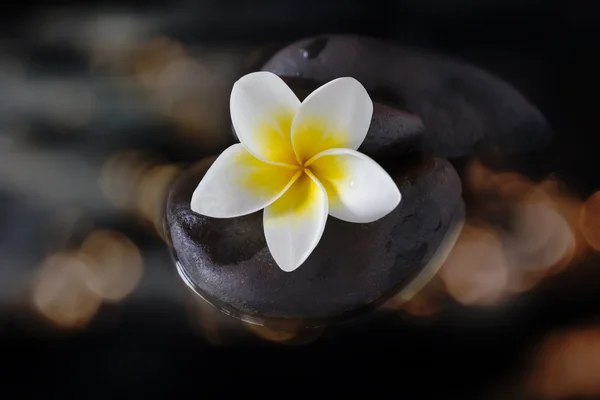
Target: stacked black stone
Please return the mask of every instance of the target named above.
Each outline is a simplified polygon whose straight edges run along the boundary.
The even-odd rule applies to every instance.
[[[215,158],[203,160],[183,174],[174,185],[168,202],[166,220],[179,271],[188,284],[201,296],[227,313],[246,320],[259,323],[271,320],[301,320],[309,326],[353,318],[377,307],[411,285],[434,263],[440,264],[439,255],[461,225],[464,213],[460,178],[450,163],[443,158],[468,155],[483,148],[494,151],[512,152],[537,149],[548,142],[549,132],[543,116],[515,90],[487,73],[466,64],[369,38],[353,36],[328,36],[302,40],[279,51],[261,68],[283,77],[300,99],[322,84],[339,77],[350,76],[360,81],[370,93],[374,101],[374,116],[366,139],[359,150],[377,160],[394,179],[402,194],[402,202],[391,214],[371,224],[352,224],[329,217],[322,239],[314,252],[300,268],[291,273],[281,271],[269,253],[263,233],[262,212],[231,219],[215,219],[196,214],[190,210],[190,196]]]

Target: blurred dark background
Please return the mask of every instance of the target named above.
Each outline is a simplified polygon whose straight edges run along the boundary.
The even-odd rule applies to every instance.
[[[435,0],[393,1],[298,1],[182,0],[160,1],[21,2],[2,12],[0,28],[0,289],[1,398],[200,398],[256,392],[286,396],[282,383],[311,395],[357,393],[403,398],[513,399],[518,398],[600,398],[600,330],[595,321],[600,313],[600,262],[594,249],[600,249],[600,191],[598,121],[600,9],[596,2]],[[433,282],[422,302],[361,325],[328,331],[310,344],[294,347],[292,334],[249,327],[226,319],[194,300],[178,277],[162,233],[162,203],[170,181],[187,164],[220,150],[229,142],[228,97],[232,83],[283,44],[314,34],[346,32],[372,35],[436,51],[469,61],[504,78],[541,109],[556,133],[552,143],[541,155],[521,160],[519,173],[490,171],[477,160],[466,175],[475,192],[480,181],[535,186],[530,179],[546,179],[545,194],[553,199],[553,214],[536,214],[526,229],[536,229],[557,214],[554,226],[566,227],[551,248],[569,247],[546,263],[552,272],[515,291],[499,289],[495,283],[509,279],[490,262],[494,249],[462,242],[473,262],[460,283],[453,278]],[[433,309],[430,302],[438,284],[447,294]],[[476,227],[466,241],[488,237]]]

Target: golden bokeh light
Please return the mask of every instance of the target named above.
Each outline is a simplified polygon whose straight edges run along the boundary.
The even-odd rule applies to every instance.
[[[600,191],[597,191],[586,200],[581,209],[578,221],[581,232],[588,245],[598,251],[600,251]]]
[[[99,230],[90,234],[83,243],[80,249],[80,254],[88,260],[82,267],[82,276],[88,288],[106,301],[119,301],[132,292],[141,280],[143,269],[142,257],[136,245],[126,236],[120,233],[106,230]]]
[[[588,249],[588,245],[580,229],[579,222],[583,200],[577,195],[571,192],[565,184],[554,178],[549,178],[540,183],[539,188],[543,190],[546,195],[550,197],[554,207],[568,225],[574,240],[574,247],[572,257],[567,264],[563,263],[563,267],[571,265],[581,257]]]
[[[419,317],[433,316],[442,310],[448,296],[461,304],[473,306],[492,306],[497,305],[541,283],[546,279],[583,260],[586,253],[600,238],[600,192],[593,194],[583,206],[579,197],[553,176],[537,183],[521,174],[510,171],[496,172],[486,167],[476,159],[466,166],[464,177],[465,199],[469,211],[467,219],[456,244],[450,251],[437,276],[412,299],[389,304],[389,308]]]
[[[455,259],[466,258],[470,265],[484,264],[488,267],[478,267],[492,274],[493,270],[499,275],[493,280],[497,286],[486,288],[487,279],[476,285],[476,276],[471,276],[470,282],[482,292],[487,292],[490,297],[500,300],[500,287],[505,286],[507,294],[529,290],[548,276],[555,274],[579,260],[586,248],[585,243],[578,227],[581,202],[575,195],[571,193],[557,180],[552,178],[536,183],[524,176],[515,172],[493,172],[475,159],[466,169],[465,180],[466,191],[472,203],[472,220],[480,220],[486,223],[486,229],[500,240],[490,240],[487,234],[487,245],[467,243],[465,237],[453,251],[449,263],[456,263]],[[461,280],[459,276],[452,276],[447,265],[444,276],[446,281],[456,284]],[[451,285],[447,288],[457,300],[464,303],[464,291],[453,290]],[[465,249],[471,246],[478,250],[471,253]],[[482,236],[474,242],[483,241],[486,235]],[[462,268],[467,269],[467,262],[462,262]],[[483,255],[488,250],[489,256]],[[507,268],[499,268],[503,264]]]
[[[509,268],[502,246],[502,242],[498,233],[488,226],[481,224],[466,223],[455,245],[440,271],[440,276],[444,283],[449,294],[458,302],[469,305],[487,305],[492,304],[500,300],[508,284]]]
[[[533,253],[543,250],[551,239],[557,226],[562,227],[566,224],[564,220],[557,212],[549,201],[540,201],[538,202],[523,202],[516,204],[513,216],[514,220],[510,237],[513,245],[528,253]]]
[[[591,398],[600,398],[600,328],[594,327],[592,328],[584,328],[553,334],[543,341],[536,356],[527,382],[529,391],[535,398],[550,399]]]
[[[84,281],[83,272],[87,266],[87,260],[74,253],[57,253],[47,258],[35,280],[32,295],[32,303],[38,312],[53,323],[61,327],[76,328],[85,325],[95,315],[101,304],[101,298],[89,290]]]
[[[515,208],[513,228],[506,237],[506,251],[511,262],[513,269],[518,269],[524,274],[529,271],[542,270],[547,270],[547,273],[556,272],[557,268],[563,267],[570,262],[574,254],[576,242],[574,234],[566,220],[559,212],[550,199],[547,198],[543,200],[527,201],[517,204]]]

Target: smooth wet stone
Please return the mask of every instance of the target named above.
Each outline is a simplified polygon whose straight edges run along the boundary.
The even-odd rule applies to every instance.
[[[487,72],[463,62],[423,51],[376,39],[349,35],[333,35],[305,39],[292,44],[276,53],[261,69],[283,76],[308,78],[323,83],[342,76],[350,76],[359,80],[370,93],[376,94],[390,104],[414,113],[422,119],[425,129],[421,144],[422,149],[444,157],[460,157],[479,152],[521,152],[534,151],[544,147],[549,141],[551,134],[549,126],[540,111],[523,97],[518,91],[505,82]]]
[[[262,220],[262,211],[243,217],[228,219],[215,219],[193,213],[189,204],[192,193],[215,158],[210,158],[199,162],[181,175],[172,188],[167,206],[166,221],[174,253],[189,283],[205,298],[227,312],[241,317],[288,318],[311,320],[323,320],[343,317],[372,307],[387,299],[409,283],[427,264],[444,238],[463,217],[460,181],[452,166],[445,160],[434,158],[407,159],[404,166],[386,167],[400,188],[403,198],[400,204],[392,213],[376,222],[368,224],[353,224],[329,217],[322,239],[315,250],[303,265],[293,272],[282,272],[272,258],[265,242]]]
[[[404,154],[416,149],[424,131],[423,123],[419,117],[408,112],[377,101],[376,95],[371,94],[374,103],[373,116],[367,135],[359,150],[373,158],[380,159],[389,156],[396,156]],[[321,85],[318,81],[294,77],[284,77],[284,81],[288,84],[301,101]]]

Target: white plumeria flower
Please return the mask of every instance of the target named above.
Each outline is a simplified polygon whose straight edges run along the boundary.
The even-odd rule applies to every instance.
[[[328,214],[341,220],[357,223],[373,222],[390,213],[400,203],[401,195],[393,180],[377,163],[367,156],[356,151],[365,138],[372,118],[373,104],[364,87],[356,80],[348,77],[336,79],[318,88],[301,103],[293,92],[277,75],[267,72],[256,72],[244,76],[235,83],[230,97],[230,109],[234,129],[241,143],[232,145],[219,156],[207,172],[193,194],[190,208],[197,213],[216,218],[238,217],[264,209],[263,220],[266,242],[274,259],[283,271],[293,271],[303,263],[316,247],[324,231]]]

